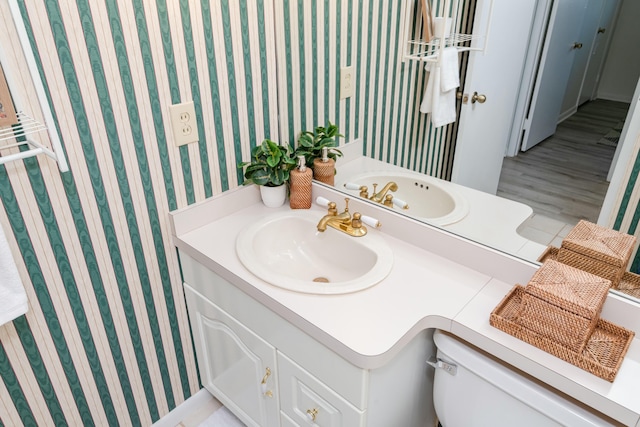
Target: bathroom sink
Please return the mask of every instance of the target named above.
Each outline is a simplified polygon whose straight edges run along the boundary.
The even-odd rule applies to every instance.
[[[368,288],[378,283],[388,275],[393,265],[393,253],[384,240],[372,231],[361,237],[353,237],[329,227],[325,232],[317,232],[316,225],[325,212],[321,211],[294,210],[279,213],[266,217],[248,227],[239,234],[236,241],[236,251],[241,262],[249,271],[261,279],[275,286],[298,292],[318,294],[339,294],[355,292]]]
[[[397,171],[383,171],[379,172],[369,172],[351,176],[344,182],[351,182],[368,187],[369,195],[373,194],[373,184],[378,183],[378,192],[388,181],[393,181],[399,186],[397,191],[388,193],[408,204],[409,209],[405,210],[395,207],[394,209],[415,218],[440,226],[450,225],[463,219],[469,213],[469,205],[467,200],[456,191],[453,185],[449,182],[418,173],[408,173]],[[345,190],[354,195],[358,195],[358,190]],[[341,181],[340,186],[344,185]]]

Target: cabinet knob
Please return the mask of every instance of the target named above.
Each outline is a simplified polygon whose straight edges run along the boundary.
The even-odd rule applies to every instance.
[[[575,49],[580,49],[584,46],[582,45],[584,44],[577,42],[573,44],[572,48]]]
[[[316,408],[312,408],[314,409],[308,409],[306,412],[307,416],[310,421],[315,422],[317,414],[318,414],[318,409]]]
[[[267,381],[271,374],[272,373],[269,367],[267,367],[265,371],[265,374],[262,379],[261,384],[261,389],[264,397],[272,398],[273,397],[273,393],[271,390],[267,390]]]

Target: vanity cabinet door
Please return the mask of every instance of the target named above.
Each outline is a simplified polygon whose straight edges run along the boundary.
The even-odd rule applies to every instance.
[[[283,425],[330,427],[353,427],[364,426],[365,418],[364,412],[359,410],[338,394],[283,354],[278,352],[278,357],[281,411],[288,417]]]
[[[282,411],[281,411],[280,415],[281,423],[281,427],[299,427],[299,425],[289,418],[287,414]]]
[[[206,299],[185,283],[185,291],[202,383],[206,388],[248,426],[270,427],[280,425],[277,380],[276,349],[270,345],[220,308]]]

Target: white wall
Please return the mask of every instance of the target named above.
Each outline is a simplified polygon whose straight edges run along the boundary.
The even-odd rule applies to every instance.
[[[636,0],[623,0],[614,30],[613,37],[597,93],[597,98],[627,102],[631,102],[634,91],[640,75],[640,38],[640,25],[638,25],[638,17],[640,17],[640,2]]]

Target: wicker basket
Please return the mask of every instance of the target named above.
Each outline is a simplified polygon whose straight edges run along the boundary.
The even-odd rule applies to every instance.
[[[557,260],[559,248],[549,245],[545,250],[539,257],[537,260],[538,262],[543,263],[548,260]]]
[[[517,323],[527,328],[567,347],[574,351],[578,352],[583,349],[595,328],[610,285],[608,280],[560,263],[552,260],[547,260],[537,271],[527,285],[522,300],[521,309],[515,319]]]
[[[516,285],[512,290],[496,307],[490,315],[490,324],[495,327],[513,336],[539,348],[567,362],[608,381],[613,382],[631,342],[635,333],[612,323],[600,318],[594,330],[582,351],[576,352],[551,339],[535,332],[519,324],[515,321],[521,309],[522,299],[526,292],[522,286]]]
[[[630,235],[602,227],[582,219],[569,233],[563,240],[557,259],[558,261],[603,277],[611,281],[613,287],[616,287],[625,271],[634,248],[636,237]]]
[[[583,317],[527,293],[525,288],[525,293],[522,297],[521,309],[515,318],[515,322],[528,329],[561,344],[574,351],[579,352],[583,350],[589,338],[593,332],[598,321],[598,315],[591,318]]]
[[[588,257],[582,254],[578,253],[560,247],[558,254],[557,260],[563,263],[599,276],[610,281],[612,287],[616,287],[625,272],[625,268],[612,265],[596,259]]]
[[[622,292],[634,297],[640,299],[640,275],[633,273],[629,272],[625,272],[621,280],[618,284],[617,289]]]
[[[585,318],[591,319],[599,315],[610,285],[609,281],[600,277],[553,260],[548,260],[538,269],[529,282],[526,288],[527,295],[532,295],[553,305],[562,308]]]

